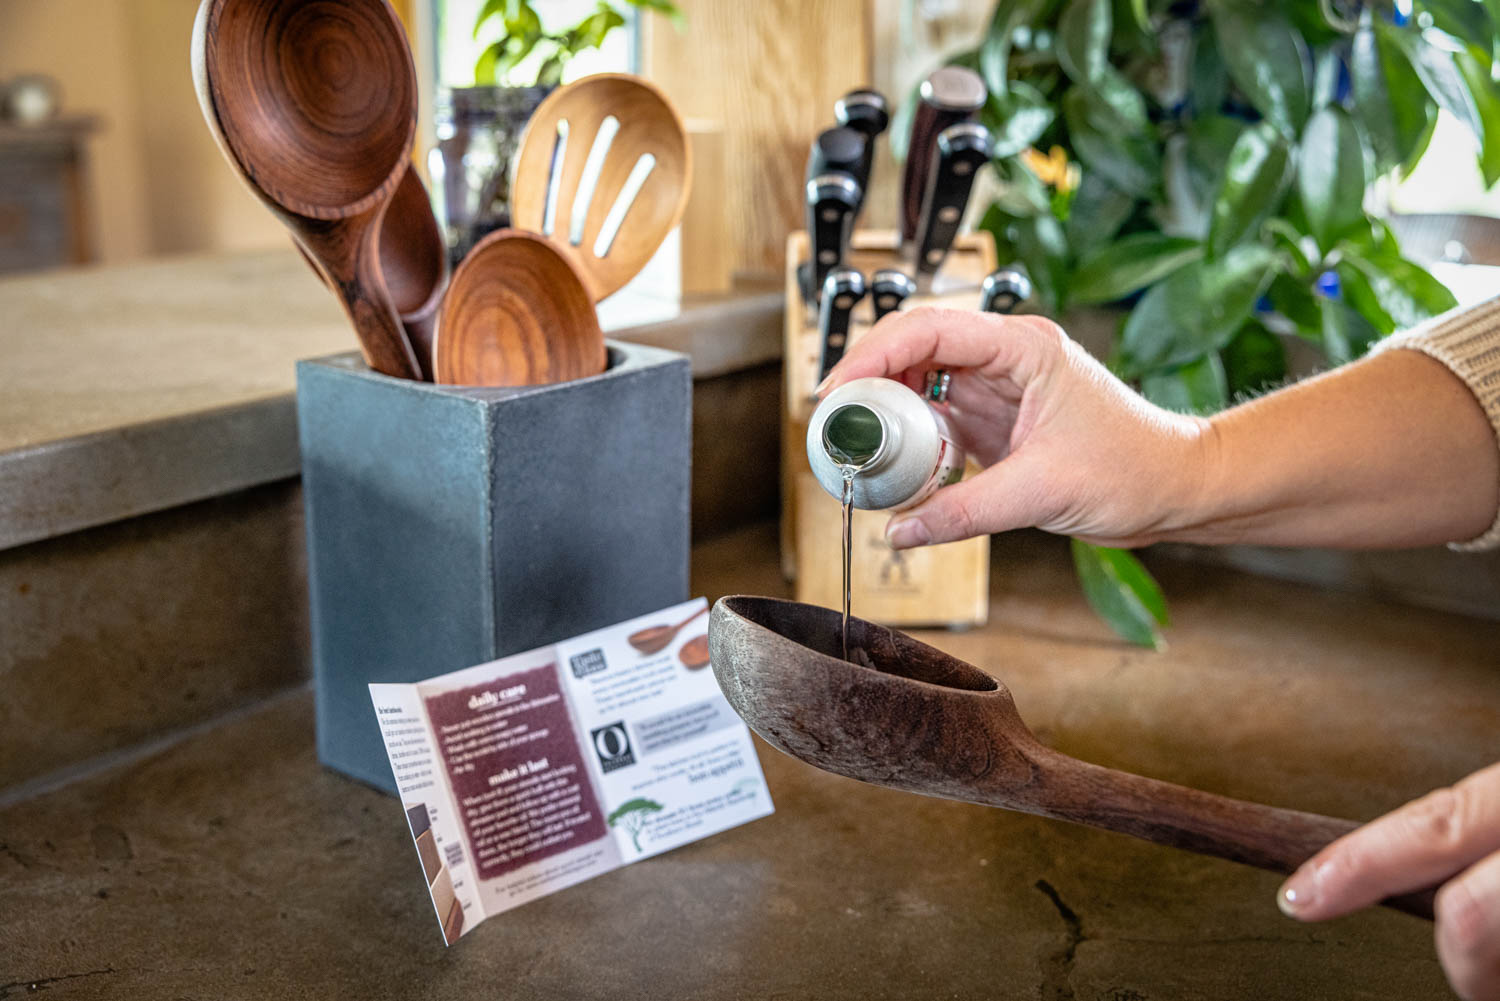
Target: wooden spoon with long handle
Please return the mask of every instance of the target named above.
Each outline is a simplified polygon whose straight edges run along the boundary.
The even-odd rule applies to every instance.
[[[630,635],[626,641],[643,654],[655,653],[668,646],[680,630],[708,610],[705,606],[675,625],[660,625],[641,630]]]
[[[421,378],[420,367],[395,310],[380,266],[378,244],[382,216],[406,170],[415,132],[418,95],[414,67],[404,31],[386,0],[202,0],[192,34],[192,63],[195,86],[204,117],[225,155],[251,189],[292,231],[341,301],[372,369],[394,377]]]
[[[551,93],[530,118],[519,149],[512,192],[512,226],[548,236],[576,267],[594,302],[620,288],[641,270],[681,218],[691,184],[691,151],[681,119],[664,94],[643,79],[629,74],[599,74],[578,80]]]
[[[841,615],[826,608],[770,598],[732,596],[716,602],[708,624],[711,664],[726,699],[753,730],[777,748],[827,771],[883,786],[1070,821],[1287,874],[1329,843],[1358,826],[1356,822],[1241,801],[1084,762],[1043,746],[1024,724],[1006,687],[984,672],[904,634],[853,618],[849,620],[850,649],[866,653],[873,668],[841,659]],[[1433,890],[1388,898],[1383,904],[1431,920]]]

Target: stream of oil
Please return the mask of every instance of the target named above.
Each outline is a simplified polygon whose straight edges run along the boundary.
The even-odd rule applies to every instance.
[[[843,597],[842,640],[842,654],[844,660],[849,661],[849,622],[851,606],[851,583],[853,488],[854,478],[860,467],[849,465],[844,465],[840,467],[843,480],[842,495]]]

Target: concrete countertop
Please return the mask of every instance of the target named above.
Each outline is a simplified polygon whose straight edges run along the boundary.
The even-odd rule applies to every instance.
[[[177,257],[115,267],[64,270],[0,279],[0,478],[0,550],[297,475],[294,362],[358,347],[338,304],[290,247],[283,250]],[[600,304],[601,325],[613,336],[691,353],[699,378],[776,359],[780,351],[781,296],[761,293],[671,305],[623,292]]]
[[[317,767],[313,751],[311,695],[299,690],[254,712],[108,771],[0,809],[0,998],[45,989],[47,997],[420,998],[1069,998],[1113,1001],[1450,997],[1433,954],[1430,924],[1382,910],[1319,926],[1300,926],[1276,912],[1274,875],[1061,823],[884,790],[824,774],[760,745],[776,815],[596,879],[489,920],[451,949],[443,949],[398,802]],[[1500,758],[1500,625],[1259,579],[1221,568],[1154,562],[1174,607],[1169,651],[1158,655],[1118,644],[1077,595],[1065,544],[1037,534],[997,538],[991,625],[962,634],[922,635],[1005,680],[1026,720],[1046,743],[1096,762],[1261,802],[1365,819]],[[695,593],[782,593],[772,529],[760,526],[698,547],[694,557]]]

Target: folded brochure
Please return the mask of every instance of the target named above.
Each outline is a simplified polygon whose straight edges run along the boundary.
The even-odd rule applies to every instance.
[[[445,941],[450,945],[484,918],[608,871],[772,813],[773,808],[748,730],[725,701],[707,665],[704,598],[565,641],[413,684],[373,684],[369,686],[400,795]]]

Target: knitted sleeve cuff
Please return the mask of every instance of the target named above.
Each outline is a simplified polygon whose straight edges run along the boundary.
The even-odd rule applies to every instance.
[[[1500,448],[1500,296],[1470,308],[1451,311],[1407,332],[1395,334],[1377,343],[1371,353],[1403,348],[1421,352],[1439,361],[1465,383],[1483,408],[1496,434],[1497,448]],[[1475,552],[1500,547],[1500,510],[1496,519],[1484,534],[1470,541],[1449,544],[1456,551]]]

